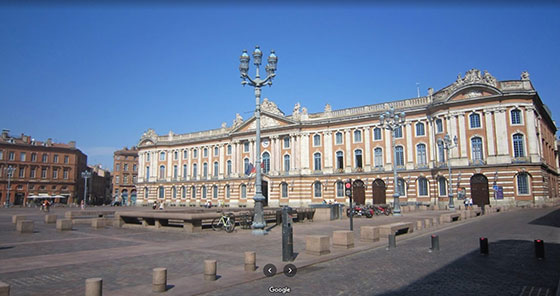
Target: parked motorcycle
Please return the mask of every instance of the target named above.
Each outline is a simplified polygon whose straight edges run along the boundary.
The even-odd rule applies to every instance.
[[[370,208],[362,206],[354,206],[354,212],[353,216],[355,217],[359,217],[364,216],[367,218],[372,218],[374,214],[374,210]],[[350,217],[351,213],[351,208],[347,209],[347,216]]]
[[[387,216],[392,214],[392,210],[390,206],[383,207],[379,205],[373,205],[373,210],[375,214],[375,215],[379,215],[383,214]]]

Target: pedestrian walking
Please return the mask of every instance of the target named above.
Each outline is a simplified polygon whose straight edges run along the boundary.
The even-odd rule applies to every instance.
[[[83,199],[81,202],[81,210],[84,210],[85,208],[85,202]]]
[[[164,210],[164,204],[165,203],[161,202],[159,204],[159,210]]]
[[[156,201],[155,201],[152,207],[154,211],[155,210],[156,210],[158,206],[158,202]]]

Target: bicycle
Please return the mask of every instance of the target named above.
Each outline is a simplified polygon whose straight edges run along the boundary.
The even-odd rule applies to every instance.
[[[235,228],[235,219],[232,213],[228,214],[223,214],[221,217],[213,219],[212,224],[212,229],[215,231],[225,229],[226,232],[229,233],[233,232]]]
[[[252,218],[249,214],[245,214],[240,217],[240,221],[239,223],[243,230],[244,229],[250,229],[252,224]]]

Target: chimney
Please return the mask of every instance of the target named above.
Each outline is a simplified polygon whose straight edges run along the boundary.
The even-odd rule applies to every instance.
[[[75,148],[76,146],[76,141],[69,141],[68,145],[72,148]]]
[[[52,138],[48,138],[46,142],[46,146],[52,146]]]
[[[8,134],[10,130],[6,129],[3,129],[2,132],[2,139],[6,140],[9,137]]]

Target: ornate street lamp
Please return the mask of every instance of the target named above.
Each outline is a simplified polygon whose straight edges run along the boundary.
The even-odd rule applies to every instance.
[[[267,60],[268,64],[264,67],[267,73],[265,80],[260,78],[259,70],[262,60],[262,52],[258,45],[253,52],[253,63],[256,67],[256,74],[253,80],[248,74],[250,57],[245,49],[240,58],[240,64],[239,68],[242,80],[241,84],[244,86],[248,84],[254,87],[256,100],[256,108],[255,112],[256,124],[256,173],[255,190],[256,192],[254,198],[255,203],[254,208],[255,212],[252,226],[254,235],[262,235],[266,234],[265,228],[266,224],[263,213],[263,205],[264,197],[262,194],[261,159],[260,151],[261,147],[260,130],[260,105],[261,87],[267,85],[272,85],[272,80],[275,76],[278,58],[275,54],[274,50],[272,50]]]
[[[11,180],[12,176],[13,178],[13,173],[15,170],[15,168],[10,165],[4,169],[7,175],[8,180],[7,189],[7,195],[5,203],[6,207],[9,207],[10,203],[10,198]]]
[[[399,199],[400,195],[398,188],[397,163],[396,165],[397,155],[395,147],[396,146],[395,137],[395,131],[401,127],[402,127],[405,121],[405,112],[395,113],[394,108],[391,106],[390,110],[380,115],[380,121],[382,126],[386,129],[392,131],[392,147],[394,152],[393,157],[394,187],[394,191],[393,198],[394,196],[393,215],[396,216],[400,216],[401,212]]]
[[[87,206],[88,201],[87,198],[87,179],[91,177],[92,175],[92,173],[91,172],[86,170],[87,171],[85,171],[81,173],[82,179],[83,177],[85,182],[84,195],[84,201]]]
[[[457,136],[454,136],[453,141],[453,146],[452,144],[451,137],[447,133],[442,140],[440,137],[437,141],[440,146],[441,144],[446,151],[447,159],[447,164],[449,176],[449,191],[448,195],[449,197],[449,204],[448,206],[450,210],[455,210],[453,199],[452,180],[451,168],[450,159],[450,149],[457,147]]]

